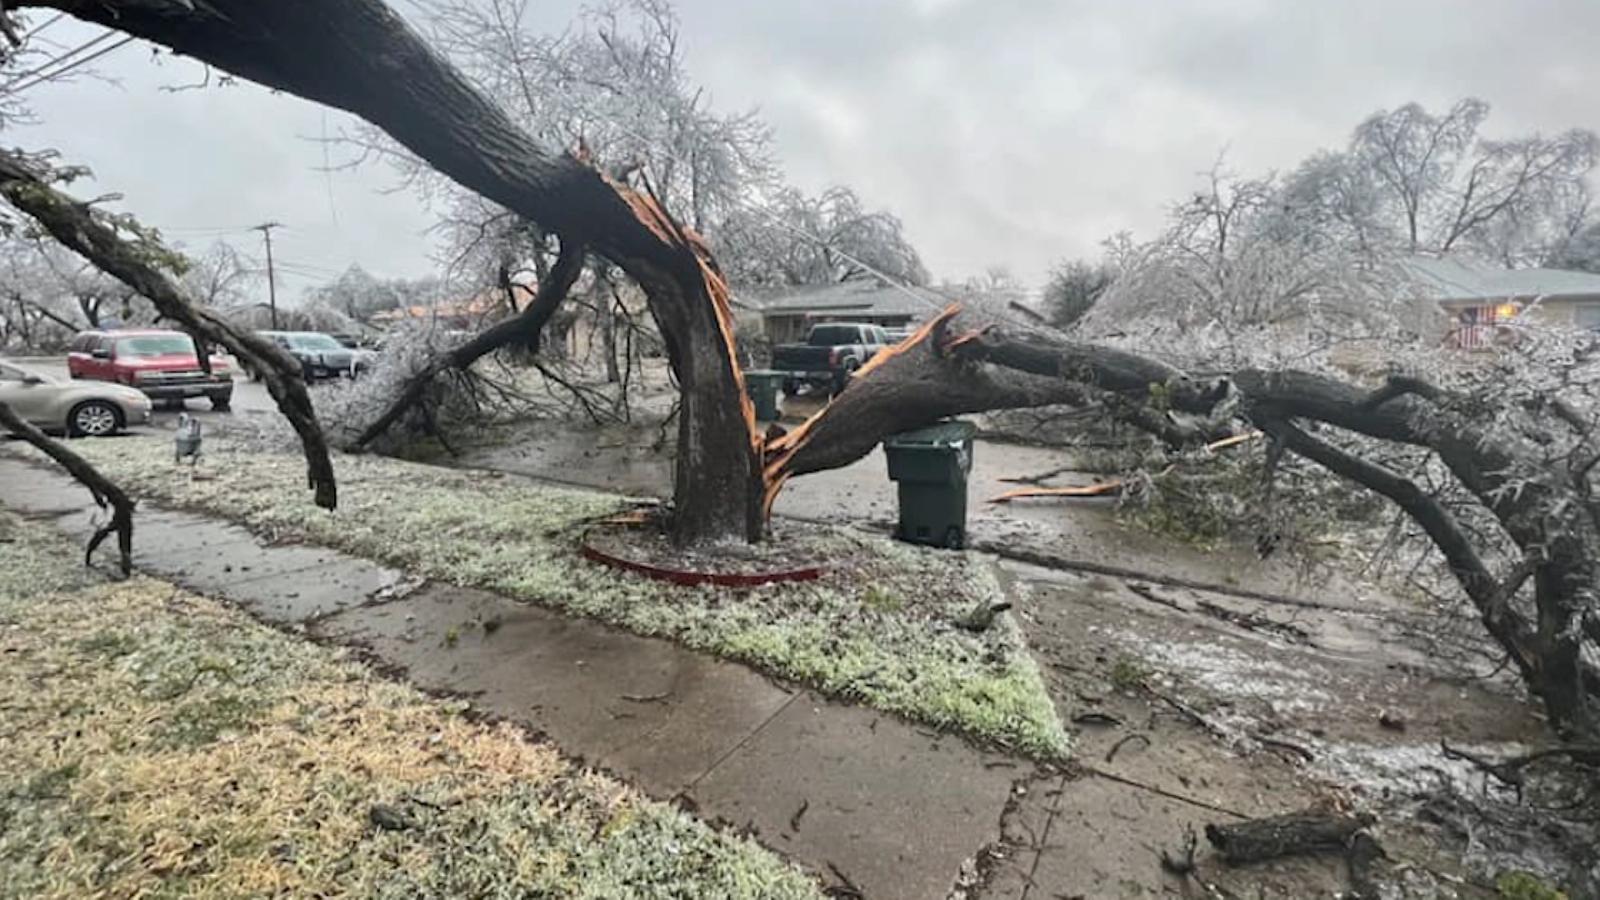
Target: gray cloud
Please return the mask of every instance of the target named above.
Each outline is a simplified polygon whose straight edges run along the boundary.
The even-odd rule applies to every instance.
[[[1295,4],[1266,0],[1215,0],[1113,4],[1040,0],[814,0],[804,4],[679,0],[691,69],[724,108],[760,107],[776,129],[780,156],[793,179],[811,189],[842,182],[901,215],[936,276],[959,277],[1000,263],[1033,280],[1060,258],[1095,254],[1099,240],[1120,228],[1149,233],[1166,203],[1182,195],[1225,150],[1231,167],[1246,172],[1287,168],[1318,148],[1339,145],[1362,116],[1414,99],[1436,107],[1473,94],[1494,104],[1489,134],[1600,126],[1600,55],[1592,50],[1600,9],[1592,0],[1547,0],[1513,4],[1474,0],[1357,0],[1336,4]],[[380,168],[323,175],[321,146],[301,138],[348,126],[343,116],[249,86],[169,94],[158,87],[194,77],[195,67],[170,60],[154,68],[143,51],[128,48],[108,68],[123,81],[119,89],[87,82],[35,91],[46,124],[12,137],[12,142],[52,146],[97,168],[104,189],[124,191],[128,208],[165,227],[192,229],[244,225],[267,218],[285,220],[284,257],[328,271],[356,261],[385,274],[419,274],[428,268],[427,212],[410,196],[380,194],[392,178]],[[537,10],[554,27],[578,10],[576,0],[561,0]]]

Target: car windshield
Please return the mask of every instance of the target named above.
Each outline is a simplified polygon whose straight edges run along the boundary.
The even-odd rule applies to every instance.
[[[322,334],[304,334],[291,336],[290,341],[292,346],[297,349],[316,351],[345,350],[344,346],[330,336]]]
[[[833,346],[856,343],[860,333],[857,325],[818,325],[813,328],[808,339],[808,343],[813,346]]]
[[[193,342],[187,335],[149,335],[119,339],[116,343],[117,355],[121,357],[151,357],[167,355],[195,355]]]

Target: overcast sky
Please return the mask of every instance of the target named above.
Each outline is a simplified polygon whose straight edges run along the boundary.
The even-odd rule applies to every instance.
[[[1291,166],[1318,148],[1338,146],[1365,114],[1413,100],[1437,109],[1470,94],[1492,103],[1489,136],[1600,126],[1600,4],[1592,0],[1356,0],[1316,4],[1263,0],[1206,0],[1080,3],[1043,0],[809,0],[800,2],[678,0],[690,68],[722,109],[759,108],[775,129],[779,155],[792,180],[811,191],[839,182],[900,215],[935,277],[957,279],[998,264],[1035,283],[1060,258],[1096,255],[1100,239],[1122,228],[1147,236],[1158,226],[1164,205],[1183,195],[1224,151],[1232,169],[1252,174]],[[349,127],[346,116],[248,85],[171,93],[161,88],[197,78],[198,65],[169,57],[155,62],[148,47],[135,42],[106,58],[99,69],[121,82],[43,85],[29,92],[43,123],[7,134],[8,143],[55,150],[96,170],[99,190],[121,192],[127,209],[195,247],[221,236],[259,254],[259,236],[242,230],[267,219],[283,222],[274,244],[292,294],[356,261],[379,275],[421,275],[432,269],[429,211],[379,167],[325,173],[321,135]],[[538,8],[548,27],[557,28],[578,10],[579,0],[551,0]],[[66,20],[43,33],[66,47],[97,31]]]

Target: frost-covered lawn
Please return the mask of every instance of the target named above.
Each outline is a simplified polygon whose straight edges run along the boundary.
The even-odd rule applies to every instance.
[[[623,897],[820,898],[812,879],[747,839],[717,831],[606,776],[572,766],[547,745],[531,743],[510,727],[474,724],[454,707],[387,680],[342,653],[274,631],[223,605],[148,578],[106,584],[81,566],[79,551],[41,525],[25,525],[0,509],[0,828],[0,897],[59,897]]]
[[[841,529],[828,534],[817,549],[845,565],[817,582],[743,590],[676,587],[591,564],[576,553],[578,524],[621,508],[620,499],[483,473],[463,472],[368,456],[336,456],[341,508],[332,514],[313,506],[300,457],[230,447],[225,438],[209,438],[198,476],[172,462],[170,445],[160,439],[78,441],[73,446],[126,488],[159,501],[224,515],[271,537],[329,545],[453,583],[480,587],[743,661],[826,692],[1042,757],[1065,756],[1068,741],[1018,626],[1004,614],[981,635],[957,627],[976,607],[1002,599],[990,563],[965,555],[922,550]]]

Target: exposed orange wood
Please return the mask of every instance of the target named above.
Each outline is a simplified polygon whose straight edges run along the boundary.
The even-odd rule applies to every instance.
[[[714,314],[725,348],[725,355],[738,395],[738,400],[751,445],[759,460],[762,454],[764,437],[758,428],[753,403],[749,398],[743,373],[739,367],[730,289],[719,269],[705,239],[693,229],[676,221],[660,204],[653,194],[641,192],[597,169],[600,175],[630,207],[638,220],[665,242],[685,248],[694,255],[707,296],[711,300]],[[587,150],[580,145],[580,154]]]
[[[962,309],[960,304],[952,303],[906,338],[896,344],[881,350],[855,372],[854,378],[860,379],[885,364],[891,359],[907,352],[941,328],[957,315]],[[824,411],[819,411],[816,415],[821,416]]]
[[[1264,433],[1258,431],[1251,432],[1222,439],[1206,445],[1205,450],[1209,452],[1213,452],[1247,442],[1262,438]]]
[[[1010,490],[990,499],[988,503],[1006,503],[1016,499],[1058,497],[1092,497],[1118,493],[1126,488],[1126,482],[1122,478],[1092,485],[1057,487],[1029,487]],[[1225,449],[1261,438],[1263,432],[1255,431],[1222,439],[1206,445],[1203,450],[1210,452]],[[1168,474],[1176,468],[1174,464],[1168,466],[1155,476],[1159,478]]]
[[[982,328],[968,331],[960,335],[954,336],[944,341],[940,348],[941,352],[947,354],[969,343],[977,341],[994,328],[993,324]]]
[[[1118,479],[1112,481],[1091,485],[1063,487],[1045,487],[1019,488],[1005,492],[990,499],[990,503],[1007,503],[1015,499],[1046,497],[1090,497],[1118,493],[1126,487],[1124,480]]]
[[[776,496],[788,479],[786,467],[789,462],[809,438],[816,425],[829,411],[831,401],[794,429],[764,443],[763,455],[764,509],[769,517]],[[960,304],[951,304],[900,342],[880,351],[856,371],[854,378],[858,380],[868,375],[891,359],[906,353],[922,342],[927,340],[961,311]]]

